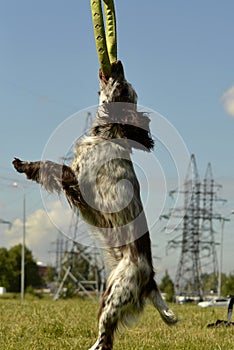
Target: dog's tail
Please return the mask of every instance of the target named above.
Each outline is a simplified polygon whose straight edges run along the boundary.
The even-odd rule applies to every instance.
[[[169,325],[174,325],[178,320],[177,316],[174,313],[168,306],[162,296],[159,290],[155,281],[154,282],[154,286],[149,295],[149,298],[160,314],[160,315],[165,323]]]

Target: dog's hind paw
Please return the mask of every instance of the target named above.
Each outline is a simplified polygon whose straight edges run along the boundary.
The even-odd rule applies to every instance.
[[[177,317],[173,312],[171,309],[166,309],[168,310],[163,310],[163,312],[161,312],[161,316],[166,324],[171,325],[173,325],[177,323],[178,322],[178,318]]]

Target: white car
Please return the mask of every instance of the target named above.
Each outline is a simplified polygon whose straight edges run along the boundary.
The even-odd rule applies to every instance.
[[[199,301],[198,306],[205,308],[206,307],[228,307],[229,301],[230,300],[226,298],[222,298],[222,297],[220,298],[216,298],[205,301],[200,302]]]

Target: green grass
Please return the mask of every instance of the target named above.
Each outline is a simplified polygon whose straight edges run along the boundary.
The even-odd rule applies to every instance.
[[[59,300],[55,302],[49,299],[36,299],[31,297],[23,302],[16,298],[6,298],[0,298],[0,350],[76,350],[80,349],[87,350],[95,342],[97,333],[97,320],[98,302],[97,304],[88,299]],[[218,319],[226,319],[227,308],[214,308],[202,309],[195,305],[171,305],[181,320],[176,326],[170,327],[166,326],[160,318],[156,310],[152,306],[147,306],[144,313],[134,327],[130,329],[122,329],[116,337],[114,350],[147,350],[151,349],[164,350],[234,350],[234,331],[233,327],[212,329],[206,327],[208,323],[214,322]]]

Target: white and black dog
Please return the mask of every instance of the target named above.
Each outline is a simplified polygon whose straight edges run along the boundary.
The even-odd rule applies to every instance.
[[[15,158],[13,165],[18,172],[26,174],[28,179],[36,181],[49,191],[64,192],[71,206],[79,210],[85,220],[90,226],[95,235],[98,235],[106,249],[110,271],[106,289],[101,302],[99,314],[99,330],[98,339],[90,350],[111,350],[113,346],[114,333],[120,323],[127,323],[129,317],[142,311],[148,298],[158,310],[163,320],[168,324],[173,324],[177,322],[177,318],[164,301],[154,279],[154,273],[151,250],[151,244],[146,220],[140,196],[140,190],[130,155],[133,147],[149,152],[153,147],[154,143],[150,135],[149,124],[150,120],[146,114],[137,111],[137,95],[133,88],[126,80],[121,62],[117,61],[111,66],[111,75],[107,81],[100,73],[100,83],[99,106],[94,123],[89,134],[77,142],[74,151],[75,155],[71,166],[59,164],[49,161],[26,162]]]

